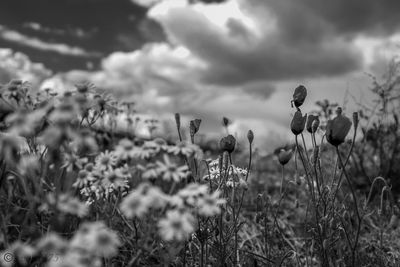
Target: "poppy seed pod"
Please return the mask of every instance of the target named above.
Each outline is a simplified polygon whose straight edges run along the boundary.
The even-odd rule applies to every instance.
[[[355,129],[357,129],[359,120],[358,116],[358,112],[354,112],[353,115],[353,124]]]
[[[233,152],[235,148],[236,140],[232,135],[227,135],[229,136],[223,137],[220,141],[220,147],[222,151],[225,151],[229,153],[229,154]]]
[[[312,126],[314,122],[314,121],[318,120],[319,122],[318,116],[314,115],[308,115],[306,126],[307,131],[310,133],[316,132],[314,131],[313,130]]]
[[[307,90],[303,85],[299,85],[295,90],[293,95],[293,99],[292,101],[294,104],[296,108],[300,107],[304,102],[307,95]]]
[[[292,158],[293,152],[290,148],[290,150],[286,150],[282,149],[281,150],[278,154],[278,158],[279,162],[282,166],[286,165],[290,160]]]
[[[191,120],[190,123],[190,135],[192,138],[192,142],[193,140],[193,138],[195,134],[199,131],[199,128],[201,123],[201,119],[194,119],[196,120]]]
[[[224,127],[226,127],[230,124],[230,120],[226,117],[223,117],[223,119],[222,123]]]
[[[195,135],[199,130],[201,122],[201,119],[196,119],[191,121],[191,126],[193,123],[194,130]]]
[[[180,114],[179,113],[175,113],[175,118],[176,124],[178,129],[180,129],[181,125]]]
[[[254,134],[252,130],[249,130],[247,136],[247,138],[250,144],[252,144],[252,143],[254,139]]]
[[[326,138],[328,142],[334,146],[338,146],[344,142],[346,137],[350,130],[352,123],[349,118],[348,118],[340,113],[339,113],[337,117],[336,117],[332,120],[328,120],[326,130]]]
[[[301,112],[302,111],[296,111],[293,117],[291,124],[291,131],[292,131],[294,135],[298,135],[302,133],[305,127],[306,122],[307,118],[307,114],[306,114],[303,116]]]
[[[311,127],[312,129],[312,133],[315,133],[318,129],[320,122],[318,116],[313,122]]]

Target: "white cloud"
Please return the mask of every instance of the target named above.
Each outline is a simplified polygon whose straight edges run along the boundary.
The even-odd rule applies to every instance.
[[[47,51],[51,51],[59,53],[64,55],[81,56],[87,57],[90,56],[99,56],[99,53],[89,52],[81,48],[77,47],[70,46],[66,44],[60,43],[52,43],[46,42],[34,37],[30,37],[13,30],[8,29],[5,27],[0,25],[0,37],[8,41],[14,42],[19,44],[41,50]]]
[[[309,95],[303,110],[308,111],[313,110],[315,101],[327,98],[342,105],[347,89],[357,97],[363,94],[368,95],[366,88],[370,80],[361,72],[374,62],[379,49],[384,51],[384,38],[377,38],[372,40],[359,37],[352,38],[335,33],[335,29],[317,13],[312,13],[309,8],[295,1],[233,0],[217,4],[208,4],[199,3],[191,5],[185,0],[148,1],[136,0],[136,2],[150,7],[148,16],[160,22],[168,37],[168,43],[147,44],[141,49],[130,52],[114,52],[103,60],[101,70],[96,72],[76,71],[57,76],[58,84],[73,81],[90,80],[100,87],[108,88],[121,98],[135,100],[140,110],[152,112],[159,115],[178,112],[188,117],[201,117],[204,122],[203,127],[216,130],[223,115],[235,120],[234,131],[253,129],[261,139],[270,136],[272,132],[279,132],[282,139],[291,138],[289,127],[291,116],[290,100],[294,89],[300,83],[309,88]],[[346,112],[351,112],[357,107],[352,104]]]
[[[18,52],[14,52],[10,49],[0,49],[0,83],[6,83],[13,79],[20,79],[25,80],[30,82],[34,87],[38,85],[45,79],[49,77],[53,73],[47,69],[43,64],[39,63],[35,63],[31,62],[29,58],[25,54]]]

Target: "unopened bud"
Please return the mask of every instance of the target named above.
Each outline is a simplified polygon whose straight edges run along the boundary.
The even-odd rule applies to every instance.
[[[230,124],[230,120],[226,117],[223,117],[223,118],[222,122],[224,127],[226,127]]]
[[[298,135],[302,133],[305,127],[307,117],[307,113],[303,116],[301,112],[302,111],[296,111],[292,120],[291,125],[291,131],[292,131],[294,135]]]
[[[353,115],[353,119],[354,129],[357,129],[359,121],[358,112],[354,112]]]
[[[177,128],[180,129],[181,125],[181,121],[180,114],[179,113],[175,113],[175,119]]]
[[[307,91],[305,87],[302,84],[295,89],[294,95],[293,93],[293,98],[292,102],[293,102],[296,108],[300,107],[304,102],[307,95]]]
[[[229,136],[223,137],[220,141],[220,147],[222,151],[225,151],[229,153],[229,154],[233,152],[235,148],[236,143],[236,139],[231,135],[227,135]]]
[[[250,144],[252,144],[254,139],[254,134],[252,130],[249,130],[247,134],[247,137]]]
[[[312,129],[312,133],[315,133],[317,131],[320,124],[319,118],[317,117],[313,122],[311,127]]]

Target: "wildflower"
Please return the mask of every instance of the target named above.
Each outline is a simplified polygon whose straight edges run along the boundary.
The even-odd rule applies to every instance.
[[[91,223],[84,223],[77,232],[72,239],[70,244],[73,248],[77,248],[92,253],[97,256],[108,258],[116,255],[118,251],[118,248],[121,244],[120,240],[117,234],[113,231],[107,228],[103,222],[96,221]]]
[[[164,154],[163,156],[164,162],[158,161],[155,163],[159,166],[158,170],[161,174],[162,178],[167,181],[171,181],[178,182],[182,179],[187,177],[189,169],[186,165],[180,166],[176,164],[171,162],[169,157],[168,156]]]
[[[236,139],[231,135],[227,135],[229,136],[223,137],[220,141],[220,147],[222,151],[225,151],[229,153],[230,154],[234,151],[236,142]]]
[[[214,216],[220,213],[221,211],[220,205],[224,204],[225,200],[219,198],[220,192],[216,191],[211,194],[207,194],[200,198],[199,199],[197,203],[198,210],[200,215],[202,215],[208,217]]]
[[[127,181],[124,177],[121,169],[114,169],[116,170],[111,170],[105,171],[104,175],[105,175],[101,182],[104,188],[107,189],[122,189],[128,186],[127,183]]]
[[[77,90],[77,92],[81,93],[82,94],[87,93],[94,90],[96,88],[94,84],[87,82],[83,83],[77,84],[75,86]]]
[[[305,127],[306,120],[307,118],[307,114],[305,114],[303,118],[301,111],[296,111],[292,120],[291,125],[291,131],[292,131],[294,135],[298,135],[302,133]]]
[[[100,170],[109,170],[113,168],[117,163],[117,157],[113,152],[109,152],[107,149],[105,152],[101,152],[96,158],[96,167]]]
[[[88,184],[90,180],[90,172],[89,172],[85,169],[78,171],[78,176],[76,180],[73,184],[72,186],[75,188],[81,188],[87,185],[89,185]]]
[[[122,212],[127,218],[138,217],[142,217],[149,209],[154,208],[163,208],[167,204],[168,200],[167,196],[157,187],[153,187],[146,183],[142,183],[134,190],[126,196],[120,204],[120,208]]]
[[[293,155],[293,152],[290,148],[289,150],[281,149],[279,153],[278,152],[278,157],[279,163],[283,166],[287,164],[289,162]]]
[[[46,253],[60,253],[64,252],[67,248],[68,244],[69,243],[57,234],[53,233],[48,233],[39,240],[36,246],[38,250],[43,252]]]
[[[82,169],[85,164],[89,160],[85,157],[80,157],[74,153],[70,152],[72,153],[64,153],[62,154],[63,158],[63,166],[62,164],[61,168],[66,168],[67,171],[70,172],[77,169],[78,170]]]
[[[189,213],[185,212],[181,212],[177,210],[169,210],[166,214],[166,218],[161,219],[158,223],[160,235],[166,241],[181,241],[186,240],[195,229],[193,225],[195,221],[194,217]]]
[[[142,178],[146,180],[155,179],[160,175],[159,168],[158,170],[158,165],[154,163],[149,163],[145,165],[147,166],[141,166],[141,165],[138,167],[141,171],[142,169]]]
[[[304,102],[307,95],[307,91],[305,87],[303,85],[299,85],[295,90],[294,95],[293,93],[293,98],[292,102],[293,102],[296,108],[300,107]]]
[[[133,142],[128,139],[121,139],[116,147],[114,152],[117,157],[123,160],[131,159],[132,158],[135,156],[135,147]]]
[[[184,188],[180,190],[177,194],[186,204],[193,206],[195,206],[199,198],[207,194],[208,190],[208,188],[205,184],[201,185],[196,183],[191,183]]]
[[[202,153],[201,149],[197,145],[187,142],[184,141],[180,142],[174,146],[170,146],[167,148],[167,152],[176,155],[182,155],[188,157],[196,156],[197,158],[201,157]]]
[[[337,116],[332,120],[328,120],[326,130],[326,137],[328,142],[334,146],[338,146],[344,142],[346,137],[350,130],[352,124],[349,118],[341,114],[341,109],[338,108],[337,112]]]
[[[316,129],[314,131],[313,127],[314,122],[319,123],[319,119],[318,116],[313,115],[309,114],[307,119],[306,128],[309,133],[313,133],[317,130]],[[316,126],[317,129],[319,127],[317,126]],[[315,129],[315,125],[314,127]]]

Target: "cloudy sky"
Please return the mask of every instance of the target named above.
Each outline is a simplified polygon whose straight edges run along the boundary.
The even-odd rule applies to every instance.
[[[115,93],[119,98],[135,100],[142,112],[173,118],[169,115],[178,111],[189,118],[199,117],[203,119],[203,129],[218,132],[222,115],[233,119],[232,132],[245,133],[250,128],[263,137],[285,138],[292,111],[289,102],[294,88],[299,84],[303,84],[310,90],[306,109],[312,109],[315,101],[326,98],[341,104],[347,101],[347,113],[357,108],[351,102],[352,95],[358,99],[369,99],[368,89],[370,81],[366,73],[380,74],[393,56],[397,54],[400,41],[400,0],[341,0],[331,1],[309,0],[198,0],[0,0],[0,84],[16,77],[27,79],[41,88],[51,86],[61,90],[78,82],[88,80]]]

